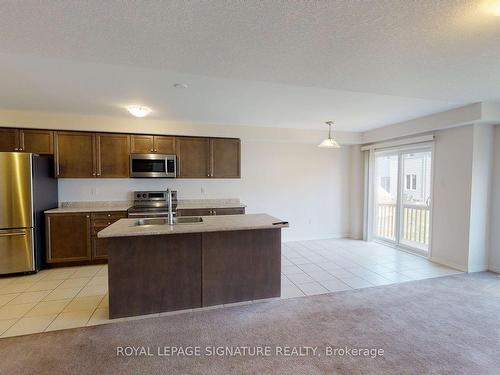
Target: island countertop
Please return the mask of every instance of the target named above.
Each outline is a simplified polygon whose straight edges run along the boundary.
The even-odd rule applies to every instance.
[[[199,223],[195,223],[168,225],[147,225],[141,226],[137,225],[138,219],[121,219],[112,224],[96,234],[99,238],[128,237],[135,236],[164,235],[171,234],[212,232],[246,230],[269,229],[285,228],[289,226],[288,223],[281,223],[284,221],[267,214],[247,214],[245,215],[202,216],[203,222]]]

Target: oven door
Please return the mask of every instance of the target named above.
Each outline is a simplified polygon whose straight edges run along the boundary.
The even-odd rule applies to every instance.
[[[130,157],[130,177],[141,178],[176,178],[176,162],[175,155],[151,154],[132,154]]]

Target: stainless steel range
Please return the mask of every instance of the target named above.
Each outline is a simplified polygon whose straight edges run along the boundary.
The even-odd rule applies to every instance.
[[[164,217],[168,217],[168,195],[167,191],[134,191],[134,206],[128,209],[128,217],[131,218]],[[171,191],[172,195],[172,210],[175,217],[176,207],[177,209],[177,191]]]

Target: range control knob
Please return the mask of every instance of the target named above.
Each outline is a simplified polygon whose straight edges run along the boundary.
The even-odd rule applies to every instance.
[[[145,198],[147,197],[147,194],[142,194],[142,197]]]
[[[138,199],[139,198],[141,197],[141,194],[138,194],[136,195]]]

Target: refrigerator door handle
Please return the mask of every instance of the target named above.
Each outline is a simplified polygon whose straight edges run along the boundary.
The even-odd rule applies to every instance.
[[[0,237],[14,236],[21,235],[27,235],[27,232],[15,232],[13,233],[0,233]]]

